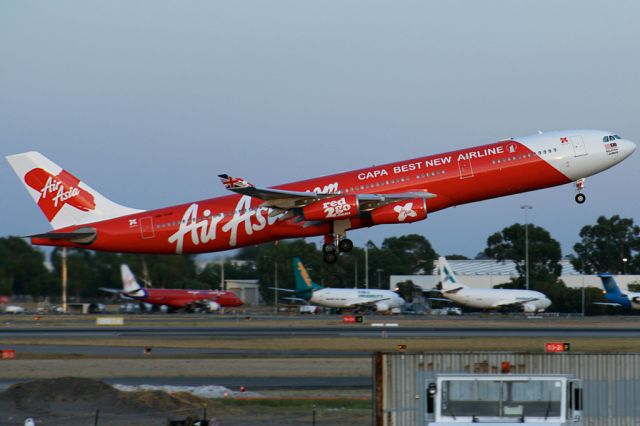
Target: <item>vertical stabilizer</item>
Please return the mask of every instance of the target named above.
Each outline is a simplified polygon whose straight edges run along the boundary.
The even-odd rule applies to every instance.
[[[134,275],[130,269],[127,264],[121,264],[121,274],[123,285],[123,292],[126,296],[133,297],[146,297],[146,293],[144,289],[137,281]]]
[[[467,287],[461,284],[460,284],[458,280],[450,266],[447,261],[445,257],[440,257],[438,261],[440,273],[440,281],[442,286],[442,290],[445,291],[463,288]]]
[[[608,295],[616,296],[620,296],[622,293],[615,280],[611,274],[599,274],[600,279],[601,277],[603,287]]]
[[[142,211],[130,208],[114,203],[68,172],[38,152],[32,151],[5,157],[16,174],[54,229],[64,228],[70,226],[90,223],[136,213]]]
[[[295,290],[296,296],[306,299],[310,299],[314,291],[322,289],[323,287],[313,282],[310,277],[300,258],[293,258],[293,263],[295,282]]]

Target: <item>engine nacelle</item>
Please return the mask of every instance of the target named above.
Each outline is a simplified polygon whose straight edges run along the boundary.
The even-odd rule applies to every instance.
[[[218,311],[220,309],[221,305],[218,303],[214,301],[207,301],[205,305],[207,310],[207,311],[212,312]]]
[[[413,199],[405,200],[390,204],[374,209],[371,213],[371,218],[374,224],[385,224],[410,223],[422,220],[427,217],[426,199],[416,198],[418,199]]]
[[[522,305],[521,310],[522,312],[527,313],[535,313],[539,310],[538,309],[534,303],[526,303]]]
[[[335,220],[356,217],[359,213],[359,203],[356,195],[342,195],[318,201],[304,207],[302,211],[305,220]]]
[[[385,312],[389,310],[389,304],[386,302],[381,301],[375,303],[375,311],[380,312]]]

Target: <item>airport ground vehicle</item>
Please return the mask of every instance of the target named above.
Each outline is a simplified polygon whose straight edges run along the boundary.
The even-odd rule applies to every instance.
[[[437,374],[427,379],[425,424],[429,426],[490,424],[513,425],[528,423],[539,425],[576,426],[583,426],[583,417],[582,386],[581,381],[570,375],[492,374]]]

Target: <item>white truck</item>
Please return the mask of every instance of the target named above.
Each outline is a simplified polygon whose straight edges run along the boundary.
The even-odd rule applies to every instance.
[[[580,381],[569,375],[483,374],[437,374],[427,379],[425,393],[426,405],[425,424],[429,426],[490,424],[511,425],[528,424],[544,426],[552,425],[561,426],[583,426],[582,386]]]

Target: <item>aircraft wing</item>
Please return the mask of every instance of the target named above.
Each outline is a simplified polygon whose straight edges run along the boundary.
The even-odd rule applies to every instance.
[[[444,294],[454,294],[463,289],[465,287],[460,287],[449,290],[443,291],[441,292]]]
[[[440,301],[446,302],[453,303],[453,301],[449,299],[443,298],[427,298],[427,300]]]
[[[618,303],[604,302],[593,302],[593,304],[599,305],[610,306],[618,307],[622,307],[624,306]]]
[[[286,210],[297,207],[303,207],[314,202],[324,199],[338,196],[341,194],[334,193],[312,192],[292,191],[258,187],[241,178],[234,178],[226,174],[217,175],[227,190],[232,192],[257,198],[264,201],[262,207],[272,208],[282,210]],[[409,192],[407,193],[375,194],[353,194],[357,195],[361,210],[366,211],[401,200],[420,198],[433,198],[437,195],[426,192]]]
[[[282,299],[288,300],[300,302],[303,302],[305,304],[309,304],[308,300],[302,299],[303,298],[291,297],[286,297]]]
[[[363,307],[372,307],[378,302],[382,301],[391,300],[391,298],[384,298],[382,299],[378,299],[367,302],[353,302],[347,303],[346,307],[350,308]]]
[[[118,295],[120,299],[125,300],[137,300],[134,298],[129,296],[122,291],[122,289],[116,289],[106,288],[100,287],[99,290],[110,293]]]
[[[527,303],[539,300],[539,298],[532,298],[515,302],[501,303],[497,303],[492,306],[495,308],[514,308],[519,307]]]

